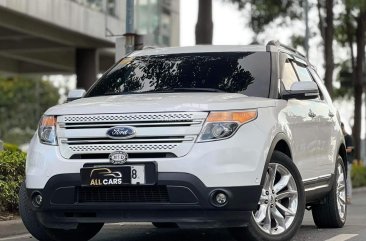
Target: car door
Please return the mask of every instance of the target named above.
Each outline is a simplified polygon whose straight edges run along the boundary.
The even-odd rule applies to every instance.
[[[303,179],[311,179],[316,177],[319,175],[317,166],[316,153],[317,146],[315,142],[317,133],[314,129],[314,119],[312,115],[312,100],[300,100],[292,98],[286,101],[286,107],[282,109],[279,116],[280,120],[280,123],[284,123],[285,132],[286,132],[290,139],[292,151],[292,157],[301,174]],[[287,58],[283,61],[280,79],[281,79],[281,92],[290,90],[291,86],[294,82],[299,81],[298,75],[296,73],[294,67],[294,58],[284,54],[280,58]]]
[[[327,139],[327,149],[328,153],[326,153],[327,158],[322,159],[321,167],[322,169],[322,174],[326,175],[334,172],[335,158],[336,157],[335,153],[338,153],[337,141],[336,140],[338,133],[336,126],[337,122],[337,111],[332,102],[331,98],[328,93],[327,90],[322,81],[314,69],[310,67],[308,69],[315,82],[316,82],[319,88],[320,93],[320,97],[322,105],[324,116],[327,122],[325,129],[327,130],[325,138]]]
[[[329,163],[333,158],[331,154],[331,145],[337,143],[331,138],[333,125],[332,118],[330,115],[330,111],[328,103],[324,100],[324,96],[319,88],[320,97],[308,100],[312,114],[313,124],[312,130],[314,138],[309,144],[311,147],[310,149],[314,152],[313,155],[316,161],[317,169],[318,176],[322,176],[330,173],[329,170]],[[308,67],[305,63],[299,62],[295,62],[294,66],[300,81],[311,81],[316,83],[313,78]]]

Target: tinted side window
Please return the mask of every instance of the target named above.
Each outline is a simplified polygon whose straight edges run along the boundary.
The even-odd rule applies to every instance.
[[[324,99],[324,98],[320,89],[319,90],[319,86],[314,80],[308,69],[304,66],[299,64],[294,64],[296,71],[299,77],[300,81],[311,81],[317,84],[319,92],[319,97],[317,99],[325,100]]]
[[[320,90],[321,96],[325,99],[327,103],[331,104],[332,102],[332,100],[326,88],[323,83],[323,82],[319,76],[316,72],[316,71],[311,68],[309,68],[309,70],[318,86]]]
[[[286,60],[286,61],[283,68],[282,77],[282,82],[286,90],[290,90],[291,86],[293,83],[298,81],[298,79],[291,62],[290,60]]]
[[[306,67],[296,64],[294,64],[296,71],[299,77],[300,81],[313,81],[313,80],[309,72]]]

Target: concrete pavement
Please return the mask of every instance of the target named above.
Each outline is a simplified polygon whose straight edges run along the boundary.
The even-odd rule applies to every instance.
[[[23,234],[27,233],[27,231],[22,222],[18,217],[17,219],[8,221],[0,221],[0,240],[5,237],[6,237]]]

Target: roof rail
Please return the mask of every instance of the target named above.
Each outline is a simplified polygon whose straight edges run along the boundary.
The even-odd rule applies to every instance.
[[[267,45],[268,47],[269,45],[274,46],[281,47],[287,50],[295,53],[305,58],[306,58],[306,56],[295,49],[286,45],[282,44],[277,40],[272,40],[268,42]]]
[[[156,46],[145,46],[141,49],[145,50],[150,49],[155,49],[159,47]]]

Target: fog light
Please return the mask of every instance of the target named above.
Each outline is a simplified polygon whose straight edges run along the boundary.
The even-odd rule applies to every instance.
[[[37,193],[33,195],[32,202],[35,207],[40,207],[42,204],[43,199],[41,194]]]
[[[220,192],[216,194],[215,197],[215,202],[219,205],[225,205],[227,202],[227,195],[223,193]]]

